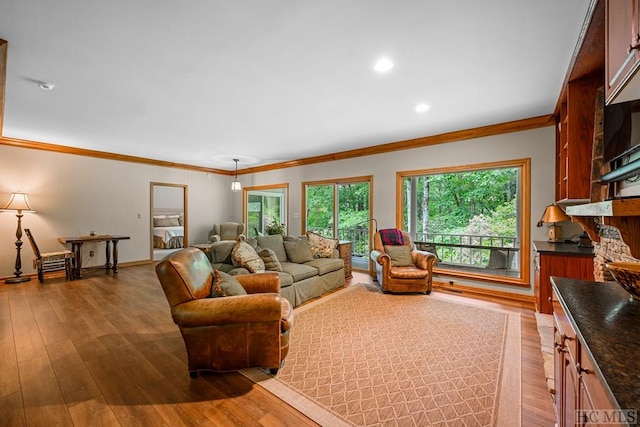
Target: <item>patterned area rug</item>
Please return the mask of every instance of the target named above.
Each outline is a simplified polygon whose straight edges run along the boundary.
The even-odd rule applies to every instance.
[[[516,313],[510,313],[454,302],[440,295],[383,295],[377,288],[358,284],[296,309],[289,356],[275,378],[258,369],[244,370],[244,374],[318,423],[327,426],[351,425],[360,426],[517,426],[521,425],[520,358],[520,316]]]

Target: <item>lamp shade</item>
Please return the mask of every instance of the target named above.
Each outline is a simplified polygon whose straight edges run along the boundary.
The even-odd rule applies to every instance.
[[[25,193],[17,192],[12,194],[9,201],[4,207],[0,208],[2,210],[9,211],[36,212],[31,207],[29,203],[27,194]]]
[[[555,223],[565,221],[569,221],[570,219],[563,210],[559,206],[555,205],[550,205],[545,208],[544,214],[536,226],[541,227],[545,223]]]

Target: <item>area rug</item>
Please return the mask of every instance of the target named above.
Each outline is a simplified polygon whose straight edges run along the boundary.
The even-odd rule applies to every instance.
[[[259,369],[244,370],[243,374],[323,426],[432,426],[521,426],[521,384],[520,314],[451,301],[447,296],[401,295],[382,294],[376,287],[357,284],[296,309],[289,352],[284,365],[274,378]]]

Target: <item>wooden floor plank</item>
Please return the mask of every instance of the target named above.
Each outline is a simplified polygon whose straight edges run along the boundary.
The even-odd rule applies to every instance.
[[[26,424],[30,426],[68,426],[73,424],[48,357],[43,356],[19,361],[19,369]]]
[[[83,280],[65,281],[63,276],[48,280],[42,285],[35,281],[17,285],[0,285],[0,406],[2,410],[2,425],[30,426],[47,425],[98,425],[151,426],[174,425],[259,426],[315,426],[307,417],[239,373],[204,374],[193,380],[188,375],[184,343],[177,327],[172,321],[168,304],[156,277],[153,265],[122,267],[117,275],[100,271],[89,272]],[[447,298],[458,299],[483,307],[495,307],[521,313],[522,355],[523,426],[554,426],[554,416],[550,396],[546,388],[539,340],[533,312],[526,304],[489,297],[461,295],[435,291]],[[368,275],[356,272],[348,283],[373,283]]]

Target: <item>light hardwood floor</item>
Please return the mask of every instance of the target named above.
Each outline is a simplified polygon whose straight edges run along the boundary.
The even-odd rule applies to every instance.
[[[0,284],[0,426],[83,426],[106,425],[147,426],[217,425],[224,426],[289,426],[316,425],[305,416],[238,373],[200,375],[196,380],[190,379],[186,367],[186,355],[180,334],[170,317],[169,308],[151,265],[122,267],[117,275],[96,271],[88,272],[84,279],[69,282],[61,278],[51,278],[41,285],[36,280],[18,285]],[[474,298],[478,303],[495,305],[522,313],[522,364],[523,426],[554,426],[554,418],[551,400],[545,386],[539,340],[533,311],[520,305],[496,300]],[[347,285],[371,280],[366,274],[356,273]],[[452,293],[450,298],[465,298]]]

